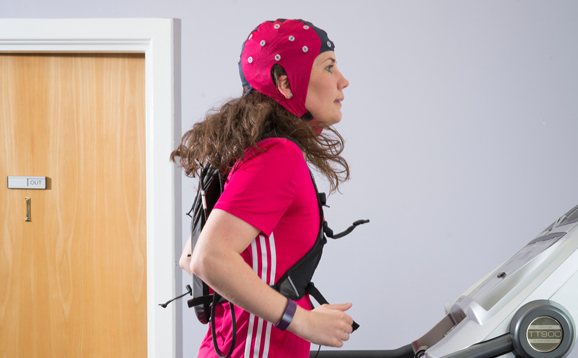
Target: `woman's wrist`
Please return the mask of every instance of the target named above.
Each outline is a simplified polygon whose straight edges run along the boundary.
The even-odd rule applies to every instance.
[[[274,326],[282,331],[283,331],[287,329],[293,320],[295,314],[297,309],[297,304],[294,300],[288,299],[287,300],[287,305],[285,310],[282,316],[280,321]]]
[[[298,305],[295,314],[291,323],[287,330],[306,340],[310,341],[309,333],[309,329],[312,322],[309,321],[309,316],[311,311],[304,309]]]

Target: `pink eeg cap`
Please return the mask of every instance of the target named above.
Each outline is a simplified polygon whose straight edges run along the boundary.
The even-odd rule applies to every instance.
[[[315,59],[319,54],[328,51],[333,51],[335,46],[328,38],[326,32],[303,20],[294,20],[278,19],[276,20],[263,22],[251,33],[243,45],[239,63],[240,76],[244,87],[248,87],[272,98],[296,116],[301,117],[308,113],[305,103],[312,66]],[[287,74],[293,97],[287,100],[278,90],[272,78],[271,71],[275,64],[281,65]]]

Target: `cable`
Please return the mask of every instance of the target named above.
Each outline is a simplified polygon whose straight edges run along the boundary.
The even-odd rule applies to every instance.
[[[229,358],[232,354],[235,347],[236,337],[236,322],[234,305],[229,302],[230,307],[231,311],[232,321],[232,339],[229,351],[226,356],[223,356],[222,353],[218,347],[218,343],[216,339],[215,328],[215,309],[221,297],[215,292],[213,298],[213,303],[211,309],[211,333],[214,347],[215,351],[220,358]]]
[[[319,354],[321,347],[321,346],[320,344],[318,350],[316,354],[313,358],[317,358],[317,357]]]

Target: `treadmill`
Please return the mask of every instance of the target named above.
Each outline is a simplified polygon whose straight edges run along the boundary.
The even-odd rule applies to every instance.
[[[532,240],[513,256],[469,289],[446,308],[446,315],[429,332],[411,343],[396,350],[348,351],[338,350],[311,352],[310,357],[327,358],[486,358],[496,357],[547,358],[566,358],[574,348],[578,335],[576,324],[578,320],[578,205],[557,220]]]

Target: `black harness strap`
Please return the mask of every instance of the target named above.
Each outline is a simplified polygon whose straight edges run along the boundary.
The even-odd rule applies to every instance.
[[[323,222],[323,230],[327,237],[329,237],[333,239],[338,239],[347,235],[350,233],[359,225],[365,224],[370,222],[370,220],[357,220],[348,228],[344,231],[338,234],[334,234],[332,229],[328,227],[328,225],[326,221]]]
[[[189,308],[191,308],[198,305],[207,304],[212,304],[213,302],[213,294],[209,295],[206,295],[190,299],[187,302]],[[227,302],[227,300],[221,297],[217,303],[218,304],[222,303]]]

